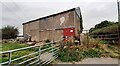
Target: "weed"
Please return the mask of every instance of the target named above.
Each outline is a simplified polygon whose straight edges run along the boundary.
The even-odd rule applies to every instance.
[[[104,41],[102,40],[98,42],[101,44],[109,44],[109,42],[108,41]]]

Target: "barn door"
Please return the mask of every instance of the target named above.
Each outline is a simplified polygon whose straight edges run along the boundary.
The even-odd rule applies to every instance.
[[[73,28],[65,28],[63,29],[64,41],[68,41],[69,39],[69,37],[74,37],[75,35],[75,29]]]

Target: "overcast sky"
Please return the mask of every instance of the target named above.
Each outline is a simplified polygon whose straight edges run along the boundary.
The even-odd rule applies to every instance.
[[[96,24],[100,23],[102,21],[107,20],[112,21],[116,21],[118,20],[117,13],[117,0],[8,0],[10,1],[4,0],[0,0],[0,17],[2,17],[2,21],[0,21],[2,25],[2,26],[11,25],[18,27],[21,34],[22,34],[22,32],[23,28],[22,23],[29,21],[33,19],[35,19],[45,16],[60,12],[66,10],[77,7],[80,7],[81,8],[81,12],[83,17],[83,24],[84,30],[89,29],[95,25]]]

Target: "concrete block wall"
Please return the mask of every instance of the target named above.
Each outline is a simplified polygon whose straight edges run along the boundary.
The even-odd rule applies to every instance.
[[[60,14],[48,17],[49,18],[45,18],[43,19],[37,20],[33,22],[28,23],[23,25],[24,34],[28,34],[32,36],[31,40],[32,38],[32,41],[36,40],[34,41],[43,41],[49,39],[47,40],[52,40],[57,41],[62,40],[63,35],[63,31],[62,28],[75,27],[75,33],[78,37],[79,33],[78,35],[78,30],[80,30],[80,20],[76,13],[75,14],[75,10],[71,11]],[[55,30],[58,29],[60,30]]]

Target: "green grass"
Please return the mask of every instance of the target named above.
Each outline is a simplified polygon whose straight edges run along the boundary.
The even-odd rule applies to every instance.
[[[0,51],[6,51],[20,48],[28,47],[28,45],[27,44],[13,43],[2,43],[4,44],[0,44],[2,48]],[[12,52],[12,59],[14,59],[22,56],[27,55],[36,51],[38,51],[38,48],[30,48],[30,49],[18,51],[16,52]],[[0,56],[0,63],[3,62],[8,61],[8,54],[0,54],[1,58]],[[23,61],[32,57],[36,56],[38,54],[33,54],[35,55],[32,55],[23,59],[22,59],[18,61],[13,63],[15,64],[19,62]]]
[[[30,45],[19,43],[2,43],[4,44],[0,44],[0,45],[2,48],[0,51],[7,51],[21,48],[27,47]],[[33,53],[39,50],[40,49],[36,47],[34,48],[30,48],[25,50],[15,51],[17,52],[12,52],[12,60],[23,56],[26,55],[31,54],[29,53]],[[36,56],[38,56],[38,53],[31,55],[25,58],[21,59],[17,61],[12,62],[12,64],[16,64],[21,62],[27,60]],[[3,62],[5,62],[9,60],[8,55],[9,54],[0,54],[1,58],[0,56],[0,63]],[[51,47],[51,45],[49,44],[47,45],[45,45],[41,47],[41,49],[45,49]],[[25,64],[25,65],[38,59],[37,57],[36,59],[34,59],[26,63]],[[49,49],[47,50],[45,51],[47,51],[51,50]],[[43,54],[45,52],[44,50]]]
[[[21,48],[29,46],[26,44],[14,43],[4,43],[0,44],[0,45],[2,48],[0,51],[4,51],[16,49]]]

